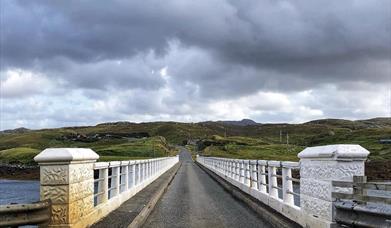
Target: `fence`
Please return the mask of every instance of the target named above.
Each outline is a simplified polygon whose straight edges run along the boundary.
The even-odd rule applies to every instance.
[[[71,148],[60,148],[56,149],[46,149],[34,158],[40,165],[40,188],[41,200],[49,198],[52,202],[51,218],[49,227],[86,227],[96,222],[117,208],[124,202],[148,185],[173,166],[179,161],[178,156],[143,160],[128,161],[96,162],[99,157],[95,152],[89,149]]]
[[[307,148],[298,154],[300,162],[269,161],[263,160],[247,160],[207,157],[197,156],[197,162],[209,169],[227,181],[287,218],[304,227],[335,227],[337,221],[334,212],[334,199],[331,194],[333,190],[332,181],[352,181],[353,176],[360,176],[364,175],[364,162],[370,152],[358,145],[328,145],[330,146],[311,147]]]
[[[0,227],[14,227],[26,225],[47,225],[51,218],[51,201],[49,200],[39,202],[30,204],[0,205]]]
[[[249,194],[259,199],[265,204],[278,211],[289,211],[292,220],[300,214],[300,185],[300,180],[298,176],[292,178],[292,170],[299,170],[300,167],[298,162],[287,162],[260,160],[245,160],[197,156],[197,162],[198,162],[230,182],[232,184]]]
[[[299,197],[299,185],[300,179],[292,177],[292,169],[297,170],[299,169],[299,162],[284,162],[260,160],[244,160],[207,157],[199,157],[198,161],[205,166],[218,172],[223,175],[232,179],[252,189],[268,195],[282,200],[286,204],[292,206],[299,206],[299,198],[294,202],[294,196]],[[293,183],[296,183],[295,188],[293,187]]]
[[[367,182],[366,176],[354,176],[352,181],[333,181],[332,184],[334,188],[332,195],[336,200],[335,207],[335,219],[338,223],[350,226],[377,227],[391,227],[391,183],[379,182]]]
[[[165,171],[178,161],[178,157],[169,157],[167,158],[160,158],[144,160],[127,161],[99,162],[94,164],[94,206],[97,206],[113,198],[118,197],[125,192],[128,196],[130,191],[138,186],[142,186],[159,176]]]

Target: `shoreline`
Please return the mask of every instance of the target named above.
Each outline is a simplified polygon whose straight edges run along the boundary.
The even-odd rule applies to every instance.
[[[0,167],[0,179],[13,180],[39,180],[40,178],[40,171],[39,167],[27,167],[11,165],[7,165],[1,164]]]

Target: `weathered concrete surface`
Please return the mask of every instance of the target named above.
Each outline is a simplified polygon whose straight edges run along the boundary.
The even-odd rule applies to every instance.
[[[182,165],[173,181],[157,206],[145,223],[144,227],[150,227],[154,228],[159,227],[226,227],[271,227],[271,225],[261,220],[250,208],[238,201],[237,201],[216,182],[207,175],[201,168],[194,164],[189,153],[183,148],[180,155],[180,160],[182,160]]]
[[[143,209],[149,202],[154,195],[161,187],[164,183],[168,181],[172,175],[172,174],[176,172],[177,168],[180,164],[176,164],[176,165],[166,172],[145,188],[124,203],[117,209],[112,212],[107,216],[103,219],[90,227],[95,228],[100,228],[115,227],[119,228],[124,227],[128,227],[139,214]]]

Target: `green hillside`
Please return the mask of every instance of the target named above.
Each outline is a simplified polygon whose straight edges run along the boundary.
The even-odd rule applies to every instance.
[[[26,164],[33,154],[49,147],[78,147],[91,148],[101,155],[102,160],[139,158],[163,156],[167,154],[176,154],[173,145],[184,144],[189,140],[193,143],[197,142],[198,150],[205,155],[229,157],[286,160],[297,160],[297,153],[307,146],[312,146],[342,143],[353,144],[360,144],[371,152],[370,159],[376,161],[391,160],[391,144],[379,144],[380,139],[391,138],[391,118],[378,118],[374,119],[354,121],[331,119],[317,120],[301,124],[256,124],[244,125],[221,121],[217,122],[186,123],[168,122],[134,123],[127,122],[107,123],[92,126],[37,130],[19,129],[0,132],[0,161],[13,162],[19,160]],[[289,133],[289,146],[286,145],[286,137]],[[280,141],[280,131],[282,135],[282,141]],[[25,157],[19,155],[25,153]]]
[[[51,147],[55,148],[66,147],[75,148],[73,147],[86,148],[91,148],[100,155],[100,161],[121,160],[139,159],[146,158],[159,157],[176,154],[177,150],[166,142],[165,138],[156,136],[147,138],[137,139],[105,139],[92,142],[83,142],[63,141],[54,137],[57,136],[57,132],[41,133],[28,132],[29,134],[0,136],[1,145],[0,156],[0,161],[8,163],[19,163],[31,165],[35,164],[33,160],[33,157],[46,148]],[[6,145],[12,146],[12,148],[5,149]]]

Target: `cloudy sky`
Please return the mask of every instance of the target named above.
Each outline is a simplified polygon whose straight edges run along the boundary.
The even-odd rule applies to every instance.
[[[194,122],[208,120],[251,118],[259,122],[300,122],[321,118],[338,118],[359,119],[390,115],[391,41],[391,0],[297,0],[293,1],[277,0],[199,0],[195,1],[175,0],[146,0],[140,1],[124,0],[102,1],[85,0],[81,1],[31,1],[1,0],[0,42],[1,46],[0,91],[1,118],[0,129],[21,127],[36,128],[95,124],[100,122],[125,120],[133,122],[167,120]]]

